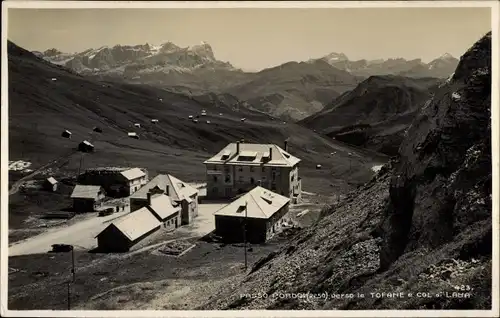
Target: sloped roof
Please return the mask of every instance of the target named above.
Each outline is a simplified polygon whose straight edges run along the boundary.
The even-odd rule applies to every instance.
[[[85,140],[80,143],[82,143],[88,146],[94,147],[94,145],[86,140]]]
[[[158,186],[161,190],[165,191],[168,184],[169,186],[169,195],[172,200],[176,201],[185,199],[197,193],[198,191],[197,189],[178,179],[168,174],[159,174],[149,182],[141,188],[130,197],[133,199],[147,199],[147,194],[150,190],[156,186]]]
[[[148,208],[153,211],[163,220],[182,210],[180,206],[174,207],[171,199],[168,195],[160,194],[152,197],[151,204]]]
[[[190,196],[195,195],[193,194],[199,193],[197,189],[178,179],[172,176],[173,175],[168,175],[168,179],[170,187],[170,191],[169,195],[175,200],[183,200],[185,199],[189,201]]]
[[[301,161],[301,160],[290,154],[275,144],[264,144],[244,143],[240,143],[240,151],[239,155],[236,154],[237,144],[235,143],[230,143],[214,156],[204,162],[205,163],[223,163],[249,165],[280,166],[285,166],[292,167]],[[245,157],[256,157],[252,162],[247,160],[241,161],[238,160],[240,156]],[[270,161],[263,161],[263,157],[269,156],[269,149],[272,149],[272,157]],[[230,154],[228,159],[224,160],[221,158],[225,154]]]
[[[126,179],[131,180],[137,179],[137,178],[145,176],[145,174],[141,169],[137,168],[131,168],[133,169],[126,170],[121,172],[121,176],[122,174]]]
[[[80,198],[93,199],[97,199],[99,191],[101,190],[101,186],[93,185],[76,185],[71,195],[71,198]]]
[[[145,207],[142,208],[127,215],[123,217],[112,223],[116,228],[132,241],[133,241],[154,229],[159,226],[161,226],[161,222]]]
[[[56,184],[58,182],[55,178],[51,177],[47,178],[47,181],[52,184]]]
[[[246,213],[246,217],[253,218],[268,219],[291,200],[287,197],[283,196],[261,187],[258,186],[253,189],[214,213],[215,216],[224,216],[245,217],[245,208],[247,209]]]

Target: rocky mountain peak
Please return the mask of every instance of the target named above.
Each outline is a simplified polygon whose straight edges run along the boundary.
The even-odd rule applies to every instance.
[[[456,58],[454,57],[449,53],[445,53],[439,57],[439,59],[448,60],[453,60]]]
[[[62,54],[62,52],[54,48],[50,48],[52,49],[49,49],[43,52],[43,55],[49,57],[57,56],[58,55]]]
[[[162,52],[172,52],[180,50],[180,47],[169,41],[162,44],[161,43],[160,50]]]
[[[212,60],[215,60],[215,58],[212,47],[207,42],[203,41],[202,40],[201,44],[195,45],[190,47],[189,50],[203,57],[208,58]]]
[[[324,60],[328,62],[334,62],[347,61],[349,60],[347,56],[343,53],[340,53],[332,52],[322,58]]]

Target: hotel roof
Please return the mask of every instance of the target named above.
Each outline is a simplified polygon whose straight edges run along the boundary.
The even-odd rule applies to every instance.
[[[290,154],[275,144],[264,144],[240,143],[240,153],[236,154],[237,147],[237,143],[230,143],[214,156],[204,162],[205,164],[207,163],[220,164],[225,163],[237,165],[253,165],[276,166],[292,167],[301,161],[301,160]],[[265,159],[268,157],[271,149],[271,156],[270,160]]]

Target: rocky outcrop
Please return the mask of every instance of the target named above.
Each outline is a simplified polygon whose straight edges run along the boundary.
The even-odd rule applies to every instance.
[[[390,201],[384,226],[386,239],[381,252],[381,267],[385,269],[403,253],[424,246],[435,247],[451,241],[473,223],[491,220],[491,148],[490,144],[491,126],[490,114],[491,56],[491,35],[488,35],[475,44],[462,58],[451,80],[438,91],[436,95],[413,123],[406,141],[400,148],[401,159],[391,180],[390,193]],[[479,236],[488,235],[488,227],[474,234]]]

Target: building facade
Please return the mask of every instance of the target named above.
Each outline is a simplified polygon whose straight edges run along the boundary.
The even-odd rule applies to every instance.
[[[71,197],[73,201],[73,210],[80,213],[87,212],[92,212],[96,211],[96,208],[100,205],[102,201],[105,197],[105,190],[101,186],[91,185],[76,185],[72,192]]]
[[[112,223],[96,236],[99,251],[106,252],[127,252],[135,245],[147,237],[161,228],[161,222],[146,208],[142,208],[142,209],[135,211]]]
[[[186,183],[168,174],[160,174],[153,179],[130,197],[131,211],[137,210],[149,204],[147,199],[148,193],[157,194],[162,193],[169,197],[171,201],[181,207],[180,215],[181,219],[180,224],[184,225],[192,223],[193,219],[198,215],[198,190]]]
[[[55,178],[51,177],[50,177],[46,179],[43,184],[44,189],[51,192],[56,192],[58,188],[58,182]]]
[[[103,168],[99,168],[89,169],[78,177],[78,181],[80,184],[95,185],[101,185],[106,191],[107,195],[114,197],[126,197],[131,195],[137,191],[148,182],[148,175],[146,169],[134,168],[117,168],[105,167]]]
[[[289,213],[289,207],[290,199],[261,187],[255,187],[254,189],[214,213],[215,219],[215,234],[219,236],[226,242],[241,242],[245,240],[250,243],[263,243],[272,237],[279,229],[284,224],[288,223],[292,219]]]
[[[78,150],[82,152],[93,152],[95,148],[93,144],[85,140],[78,145]]]
[[[157,194],[153,194],[151,191],[148,195],[148,203],[147,207],[150,211],[162,224],[162,226],[165,230],[170,231],[174,230],[181,225],[181,205],[177,203],[172,201],[171,198],[163,193]]]
[[[245,193],[257,186],[260,186],[282,195],[290,198],[294,203],[301,199],[301,180],[298,172],[300,160],[288,153],[288,146],[285,141],[285,150],[273,144],[253,144],[238,142],[228,145],[217,154],[204,162],[206,166],[207,199],[229,199],[239,194]]]

